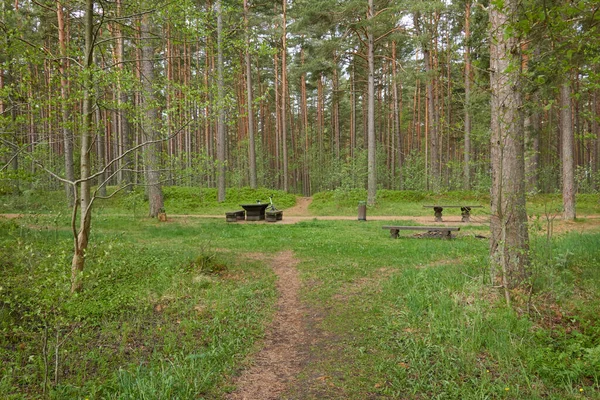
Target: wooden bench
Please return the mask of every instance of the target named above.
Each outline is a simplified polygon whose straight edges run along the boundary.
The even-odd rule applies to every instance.
[[[400,230],[422,230],[430,232],[441,232],[446,239],[451,239],[451,231],[460,231],[460,227],[456,227],[424,226],[383,226],[382,229],[389,229],[391,238],[397,239]]]
[[[268,222],[274,222],[282,220],[283,215],[283,211],[281,210],[267,210],[265,213],[265,220]]]
[[[484,208],[480,205],[471,206],[449,205],[424,205],[423,208],[433,208],[436,222],[442,222],[442,213],[444,208],[460,208],[461,210],[462,222],[470,222],[470,214],[472,208]]]
[[[245,211],[243,210],[238,210],[240,211],[226,212],[226,221],[229,222],[236,222],[239,220],[245,220]]]

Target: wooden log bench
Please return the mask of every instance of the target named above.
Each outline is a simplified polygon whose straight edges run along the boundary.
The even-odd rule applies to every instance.
[[[237,210],[239,211],[227,212],[226,213],[226,221],[229,222],[236,222],[239,220],[245,220],[245,211],[243,210]]]
[[[480,205],[468,206],[462,205],[424,205],[423,208],[433,208],[436,222],[442,222],[442,213],[444,208],[460,208],[461,210],[462,222],[470,222],[470,216],[472,208],[484,208]]]
[[[265,213],[265,220],[268,222],[274,222],[282,220],[283,215],[283,211],[281,210],[267,210]]]
[[[398,238],[400,230],[421,230],[431,232],[442,232],[442,238],[451,239],[451,231],[460,231],[460,227],[451,227],[429,226],[383,226],[382,229],[389,229],[391,238]]]

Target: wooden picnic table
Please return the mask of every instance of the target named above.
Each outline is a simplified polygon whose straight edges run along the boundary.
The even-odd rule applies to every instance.
[[[483,206],[479,205],[424,205],[423,208],[433,208],[436,222],[443,222],[442,217],[442,213],[444,208],[460,208],[461,210],[462,222],[470,222],[470,214],[472,208],[483,208]]]
[[[259,221],[265,219],[265,211],[269,204],[267,203],[252,203],[250,204],[241,204],[241,206],[246,212],[246,221]]]
[[[451,231],[460,231],[460,227],[452,227],[430,226],[382,226],[382,229],[389,229],[391,238],[398,238],[400,230],[425,230],[429,232],[441,232],[443,237],[447,239],[451,239]]]

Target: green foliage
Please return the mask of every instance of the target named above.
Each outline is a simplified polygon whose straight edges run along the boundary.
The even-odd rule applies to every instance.
[[[198,231],[176,229],[163,232],[151,223],[124,223],[118,219],[98,219],[98,232],[108,230],[109,234],[98,233],[87,254],[84,292],[69,295],[71,243],[68,230],[59,232],[58,238],[51,230],[28,227],[33,221],[0,221],[0,353],[1,367],[0,398],[20,392],[25,398],[40,398],[45,382],[52,398],[140,398],[145,395],[187,398],[192,394],[210,393],[235,366],[234,355],[244,355],[262,332],[263,323],[269,312],[274,296],[271,272],[260,264],[246,263],[239,265],[230,257],[215,257],[209,241],[221,228],[215,226],[204,227],[203,246],[198,247]],[[58,366],[58,386],[54,384],[55,361]],[[50,223],[50,218],[36,220],[40,226]],[[166,243],[166,237],[178,237],[182,240]],[[135,231],[147,237],[139,243]],[[115,234],[112,229],[127,231]],[[54,357],[55,352],[61,356],[57,361]]]
[[[51,398],[222,398],[239,363],[263,334],[275,300],[275,277],[266,264],[237,258],[244,252],[293,250],[306,287],[301,296],[322,318],[319,338],[311,352],[311,362],[300,378],[300,385],[314,385],[314,374],[326,375],[332,384],[323,390],[342,390],[347,398],[436,396],[455,398],[578,398],[580,387],[592,399],[598,390],[600,326],[597,316],[600,248],[597,234],[571,234],[549,239],[532,229],[532,257],[535,268],[531,313],[526,314],[526,298],[515,312],[506,308],[500,295],[487,285],[488,242],[472,237],[486,229],[466,226],[455,240],[415,239],[409,233],[394,241],[380,226],[388,222],[307,221],[293,225],[261,224],[227,224],[221,219],[196,219],[165,224],[146,219],[127,219],[104,212],[95,219],[93,243],[87,255],[84,292],[69,295],[69,267],[71,242],[67,216],[55,214],[0,222],[0,398],[40,398],[48,368],[47,389]],[[407,202],[421,208],[421,202],[483,199],[478,194],[453,192],[443,195],[425,192],[380,190],[379,207]],[[354,212],[365,191],[322,192],[313,200],[324,205],[347,204]],[[54,384],[54,351],[60,353],[58,383]],[[539,233],[545,233],[544,220],[539,219]],[[189,195],[184,191],[172,193],[175,198]]]
[[[225,202],[217,203],[217,190],[213,189],[182,187],[166,187],[163,189],[165,201],[165,209],[169,212],[179,213],[186,212],[213,212],[230,211],[234,209],[240,209],[240,204],[261,202],[265,203],[269,203],[269,196],[273,195],[273,201],[277,208],[284,208],[292,206],[295,202],[295,196],[278,190],[273,190],[264,188],[252,189],[248,187],[242,188],[233,188],[227,189]]]

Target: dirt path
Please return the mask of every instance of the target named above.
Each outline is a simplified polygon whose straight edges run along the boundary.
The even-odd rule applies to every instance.
[[[296,266],[298,262],[291,251],[285,251],[276,255],[271,264],[278,278],[277,287],[279,294],[276,313],[273,321],[267,332],[262,350],[254,356],[253,364],[247,369],[242,374],[235,382],[237,389],[226,398],[229,400],[273,400],[280,399],[282,394],[293,384],[304,363],[310,338],[306,328],[304,308],[299,299],[299,294],[301,283]]]
[[[296,205],[285,210],[286,216],[310,216],[308,209],[309,205],[313,202],[311,197],[298,197],[296,203]]]

